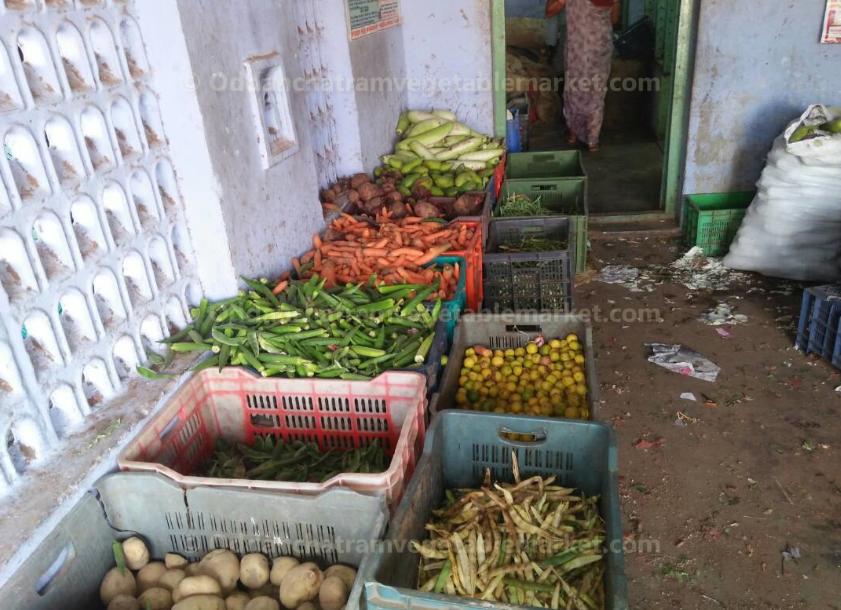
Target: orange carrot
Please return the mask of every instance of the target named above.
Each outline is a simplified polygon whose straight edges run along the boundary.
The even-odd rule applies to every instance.
[[[293,267],[298,274],[300,274],[301,269],[301,265],[299,259],[297,258],[293,258],[291,262],[292,262]]]
[[[446,243],[432,248],[423,256],[415,259],[414,264],[418,265],[418,266],[426,264],[430,262],[450,249],[450,243]]]
[[[389,256],[389,250],[385,248],[377,248],[370,247],[362,249],[362,255],[370,257],[385,257]]]
[[[390,256],[395,257],[406,256],[412,259],[414,259],[424,255],[425,252],[422,250],[405,247],[390,251]]]
[[[274,295],[278,295],[285,291],[289,284],[288,280],[283,280],[276,285],[272,291]]]

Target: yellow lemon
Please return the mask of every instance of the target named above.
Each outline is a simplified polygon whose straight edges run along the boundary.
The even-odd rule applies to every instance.
[[[466,357],[463,363],[464,368],[469,370],[474,368],[477,364],[475,359],[471,357]]]
[[[569,407],[564,411],[564,415],[566,418],[573,419],[577,419],[579,416],[579,409],[578,409],[574,407]]]
[[[582,365],[585,363],[585,359],[584,355],[580,354],[576,354],[574,357],[574,362],[575,360],[576,364]]]
[[[504,358],[501,356],[493,356],[495,357],[491,360],[491,364],[493,367],[500,368],[505,364]]]
[[[575,341],[573,342],[578,342],[578,337],[575,333],[571,333],[566,336],[565,340],[569,343]]]
[[[526,351],[529,355],[533,355],[538,353],[539,348],[538,347],[535,343],[529,343],[526,347]]]
[[[582,382],[585,380],[585,376],[582,372],[578,371],[574,371],[573,374],[573,379],[577,382]]]

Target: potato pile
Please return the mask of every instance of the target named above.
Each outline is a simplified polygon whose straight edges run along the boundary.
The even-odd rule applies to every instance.
[[[399,220],[408,216],[418,216],[422,218],[445,218],[450,220],[462,216],[472,216],[480,214],[484,198],[483,193],[466,193],[454,199],[430,199],[440,196],[422,183],[415,184],[410,188],[402,185],[404,178],[398,170],[381,170],[379,177],[375,180],[365,173],[357,174],[351,177],[338,180],[335,184],[321,192],[321,201],[326,213],[343,209],[350,213],[358,213],[377,216],[386,211],[392,220]]]
[[[271,561],[261,553],[251,553],[240,558],[231,551],[222,549],[212,551],[193,564],[180,555],[167,553],[163,561],[151,561],[148,548],[140,538],[133,537],[115,545],[116,566],[105,575],[100,585],[100,597],[107,610],[282,610],[341,610],[347,602],[356,577],[356,569],[342,565],[334,565],[323,571],[313,562],[302,563],[292,557],[280,557]]]

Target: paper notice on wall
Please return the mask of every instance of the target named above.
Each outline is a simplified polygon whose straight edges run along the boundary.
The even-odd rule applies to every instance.
[[[822,38],[821,42],[824,44],[841,44],[841,0],[827,0],[827,5],[822,34]]]
[[[349,37],[353,40],[399,25],[401,21],[400,0],[346,0]]]

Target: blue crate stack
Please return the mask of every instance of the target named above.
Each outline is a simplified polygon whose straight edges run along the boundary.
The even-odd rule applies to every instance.
[[[838,333],[839,321],[841,317],[841,286],[828,285],[805,289],[801,308],[796,343],[796,348],[807,354],[816,354],[833,364],[837,368],[841,368],[841,338]]]

